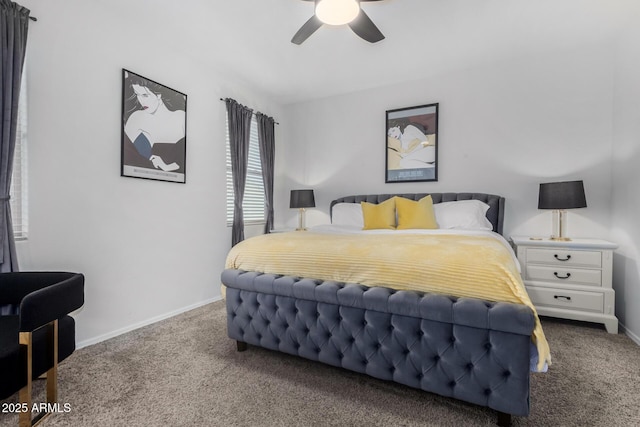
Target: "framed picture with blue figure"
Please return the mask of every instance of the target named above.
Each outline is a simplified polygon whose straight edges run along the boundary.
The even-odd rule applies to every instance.
[[[141,178],[181,183],[186,183],[186,125],[187,95],[125,69],[122,69],[123,85],[122,112],[121,167],[121,176]]]
[[[419,106],[390,110],[386,110],[386,160],[385,183],[429,181],[438,181],[438,102]]]

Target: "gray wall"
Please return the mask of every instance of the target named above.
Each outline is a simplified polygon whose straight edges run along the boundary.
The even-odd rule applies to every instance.
[[[220,297],[219,278],[231,240],[225,217],[225,105],[218,98],[230,97],[279,118],[279,106],[271,102],[259,90],[224,73],[204,66],[199,58],[183,54],[180,44],[170,41],[173,31],[140,14],[131,14],[128,2],[89,2],[69,0],[50,2],[27,0],[22,2],[39,20],[31,25],[28,43],[30,230],[29,239],[17,245],[22,269],[57,269],[83,272],[86,276],[86,304],[77,316],[79,345],[91,343]],[[125,68],[188,94],[186,184],[180,184],[120,177],[121,68]]]
[[[559,43],[555,49],[532,48],[508,57],[475,58],[473,63],[461,60],[457,71],[394,86],[380,82],[380,88],[282,107],[257,87],[209,61],[218,51],[203,51],[201,57],[186,56],[172,29],[157,25],[143,13],[132,13],[126,1],[102,2],[21,0],[40,20],[30,26],[29,67],[30,239],[18,245],[22,269],[69,269],[87,274],[87,304],[77,317],[79,343],[90,343],[220,297],[219,279],[231,236],[225,220],[224,105],[218,98],[229,96],[277,118],[276,223],[280,226],[296,226],[296,212],[287,208],[290,188],[314,187],[318,208],[308,210],[308,225],[328,222],[328,202],[337,196],[360,193],[434,191],[491,191],[507,197],[506,234],[549,234],[551,213],[537,210],[537,191],[539,182],[564,179],[584,179],[589,208],[570,212],[570,235],[606,237],[622,245],[616,254],[614,282],[619,317],[631,336],[640,337],[639,208],[637,193],[640,99],[638,33],[630,28],[617,39],[600,38],[596,31],[588,44]],[[182,185],[119,177],[121,76],[123,66],[188,94],[187,185]],[[433,102],[440,102],[440,179],[437,183],[384,184],[384,110]],[[182,30],[197,32],[197,27]]]
[[[630,28],[621,35],[616,51],[616,59],[613,114],[613,137],[614,144],[612,170],[613,169],[612,239],[621,245],[614,255],[614,276],[616,292],[616,305],[618,317],[624,324],[627,333],[640,345],[640,200],[638,188],[640,184],[640,82],[637,78],[640,74],[640,29],[636,26]]]
[[[287,106],[284,137],[285,152],[279,153],[278,188],[285,190],[278,193],[276,218],[282,225],[295,226],[296,214],[287,208],[286,189],[302,187],[315,188],[317,208],[307,211],[307,225],[328,223],[328,203],[338,196],[367,193],[464,191],[497,193],[506,196],[505,235],[516,234],[546,236],[551,233],[551,212],[537,209],[538,186],[541,182],[581,179],[585,184],[588,208],[570,211],[569,216],[569,235],[576,237],[595,237],[613,240],[624,246],[616,256],[615,284],[619,318],[632,336],[640,334],[639,312],[637,251],[638,231],[638,198],[620,194],[624,188],[633,189],[639,181],[637,164],[638,110],[637,57],[621,59],[617,53],[622,43],[626,51],[637,49],[636,36],[537,52],[523,52],[522,56],[489,63],[473,64],[454,72],[432,78]],[[385,110],[434,102],[440,103],[439,181],[435,182],[404,184],[384,184],[385,146]],[[613,119],[619,110],[624,111],[626,120]],[[617,189],[619,183],[629,181],[629,186]]]

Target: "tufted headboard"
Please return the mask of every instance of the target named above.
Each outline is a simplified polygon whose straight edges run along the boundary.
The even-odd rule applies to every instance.
[[[481,193],[410,193],[406,194],[387,194],[350,196],[342,197],[332,201],[330,205],[330,214],[332,214],[333,206],[338,203],[359,203],[363,201],[376,204],[384,201],[392,197],[397,196],[417,201],[426,196],[431,194],[434,204],[445,202],[463,200],[479,200],[489,205],[490,207],[486,214],[487,217],[493,226],[493,231],[502,235],[503,230],[505,198],[497,195]]]

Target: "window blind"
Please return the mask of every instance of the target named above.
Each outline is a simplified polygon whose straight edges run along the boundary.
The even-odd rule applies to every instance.
[[[27,197],[28,193],[27,176],[27,94],[26,73],[24,70],[22,78],[18,111],[16,138],[12,176],[10,190],[10,203],[11,207],[14,236],[17,239],[26,239],[28,234],[28,210]]]
[[[262,175],[259,147],[257,122],[254,115],[251,122],[249,149],[247,175],[243,202],[244,224],[258,224],[266,222],[265,213],[265,204],[264,185]],[[231,226],[233,222],[234,206],[234,196],[232,172],[230,153],[230,145],[228,119],[227,117],[226,124],[226,210],[227,225]]]

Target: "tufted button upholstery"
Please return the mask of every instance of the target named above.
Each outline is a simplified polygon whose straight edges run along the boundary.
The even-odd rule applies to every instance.
[[[221,281],[227,286],[226,294],[228,335],[233,339],[340,367],[484,406],[515,415],[527,415],[529,411],[529,346],[534,320],[531,310],[521,305],[505,303],[488,303],[479,300],[380,288],[370,288],[360,285],[305,279],[235,270],[224,270]]]
[[[386,312],[441,322],[514,333],[530,335],[534,325],[534,317],[532,311],[523,305],[500,302],[488,303],[474,298],[458,298],[436,294],[428,294],[412,291],[399,291],[391,292],[391,289],[380,287],[368,287],[357,284],[343,284],[341,288],[337,282],[325,281],[317,286],[315,280],[307,279],[297,280],[291,277],[229,269],[222,272],[221,280],[226,287],[272,295],[293,297],[306,302],[322,302],[350,308],[364,309],[382,313]],[[285,309],[278,300],[270,305],[273,310]],[[362,318],[359,324],[365,326],[372,322],[372,318]],[[290,312],[297,315],[302,309],[294,304]],[[319,318],[322,313],[311,309],[309,315]],[[345,315],[337,310],[333,315],[335,320]],[[422,328],[416,327],[417,334],[421,336],[425,333]],[[245,296],[241,294],[237,303],[243,305]],[[388,330],[394,324],[387,324],[383,329]],[[449,334],[450,339],[455,340],[454,334]],[[255,300],[252,305],[257,306]]]

